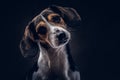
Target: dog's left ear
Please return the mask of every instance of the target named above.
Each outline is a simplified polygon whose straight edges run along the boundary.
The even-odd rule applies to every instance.
[[[67,25],[71,27],[74,26],[78,25],[80,23],[81,19],[80,15],[79,15],[75,9],[68,7],[62,7],[54,5],[51,5],[49,8],[56,13],[58,13],[64,20],[67,24]]]

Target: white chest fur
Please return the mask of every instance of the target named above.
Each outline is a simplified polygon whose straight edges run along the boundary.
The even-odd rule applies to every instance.
[[[40,53],[38,60],[38,69],[39,67],[38,71],[33,73],[33,80],[36,80],[36,78],[41,78],[41,80],[45,80],[47,77],[50,71],[54,72],[54,74],[58,74],[58,73],[62,75],[67,79],[64,80],[69,80],[68,75],[68,70],[69,66],[68,65],[67,54],[64,53],[66,53],[64,49],[64,47],[59,49],[49,51],[49,52],[40,46],[40,44],[37,45],[39,45]],[[50,74],[52,74],[51,72]]]

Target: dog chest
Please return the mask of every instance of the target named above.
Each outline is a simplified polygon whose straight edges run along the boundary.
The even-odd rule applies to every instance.
[[[51,52],[50,50],[49,53],[46,51],[45,52],[43,48],[42,51],[40,53],[38,61],[38,65],[39,69],[38,68],[37,74],[41,75],[42,77],[44,75],[49,76],[60,75],[60,76],[65,74],[65,73],[68,69],[68,65],[67,56],[64,51],[62,51],[60,50],[57,54],[55,50],[55,52],[53,51]]]

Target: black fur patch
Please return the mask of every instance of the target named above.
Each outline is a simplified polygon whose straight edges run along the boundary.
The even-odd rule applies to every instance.
[[[39,39],[38,35],[35,30],[35,26],[33,22],[30,22],[29,24],[29,28],[28,28],[30,31],[30,35],[33,35],[33,38],[36,39],[34,40]]]

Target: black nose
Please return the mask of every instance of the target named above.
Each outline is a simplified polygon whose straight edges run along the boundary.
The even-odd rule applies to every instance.
[[[63,32],[61,33],[57,36],[57,37],[59,41],[59,43],[65,43],[67,40],[68,39],[65,33]]]

